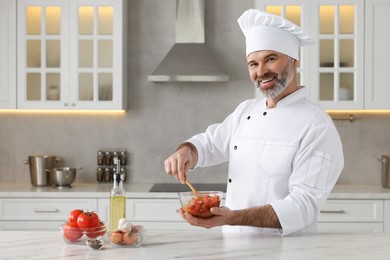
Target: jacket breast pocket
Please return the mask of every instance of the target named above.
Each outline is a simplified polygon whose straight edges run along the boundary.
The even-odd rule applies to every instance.
[[[268,141],[264,141],[260,154],[259,165],[266,174],[271,175],[283,175],[291,172],[291,166],[293,158],[298,146],[298,142],[288,142]]]

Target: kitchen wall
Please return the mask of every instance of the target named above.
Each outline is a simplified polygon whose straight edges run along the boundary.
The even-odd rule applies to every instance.
[[[246,69],[244,45],[244,39],[236,21],[243,11],[253,7],[254,0],[206,0],[206,43],[219,59],[221,66],[231,78],[228,83],[153,83],[147,81],[147,77],[155,68],[173,44],[175,32],[175,0],[129,0],[128,15],[128,99],[129,109],[125,114],[113,115],[33,113],[0,113],[0,183],[30,183],[29,168],[22,163],[29,155],[40,154],[53,154],[63,158],[63,165],[84,168],[78,174],[76,182],[96,182],[96,153],[99,148],[125,148],[130,152],[128,181],[134,183],[172,182],[176,181],[164,173],[163,161],[183,140],[205,129],[209,124],[223,120],[240,102],[254,96],[254,91]],[[382,154],[390,153],[390,116],[377,116],[357,115],[357,120],[352,123],[341,121],[336,123],[344,145],[346,165],[339,183],[363,184],[380,184],[380,162],[375,159]],[[225,182],[227,165],[223,165],[195,170],[190,178],[195,182]]]

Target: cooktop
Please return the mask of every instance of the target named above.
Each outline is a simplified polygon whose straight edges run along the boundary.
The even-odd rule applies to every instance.
[[[155,183],[150,190],[150,192],[178,192],[191,191],[191,189],[187,186],[189,185],[178,183]],[[221,191],[226,192],[226,184],[224,183],[192,183],[195,189],[199,190],[200,191]]]

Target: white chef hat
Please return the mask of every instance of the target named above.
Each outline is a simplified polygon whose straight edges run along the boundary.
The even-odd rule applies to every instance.
[[[242,14],[237,21],[246,39],[246,55],[248,56],[250,53],[261,50],[273,50],[287,55],[299,61],[299,47],[307,45],[311,45],[315,43],[314,39],[309,34],[293,23],[279,16],[253,9],[249,9]]]

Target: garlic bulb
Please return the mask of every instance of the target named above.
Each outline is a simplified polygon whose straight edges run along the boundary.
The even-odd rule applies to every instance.
[[[124,218],[121,218],[118,222],[118,229],[119,229],[124,232],[131,232],[133,227],[132,223],[128,220]]]

